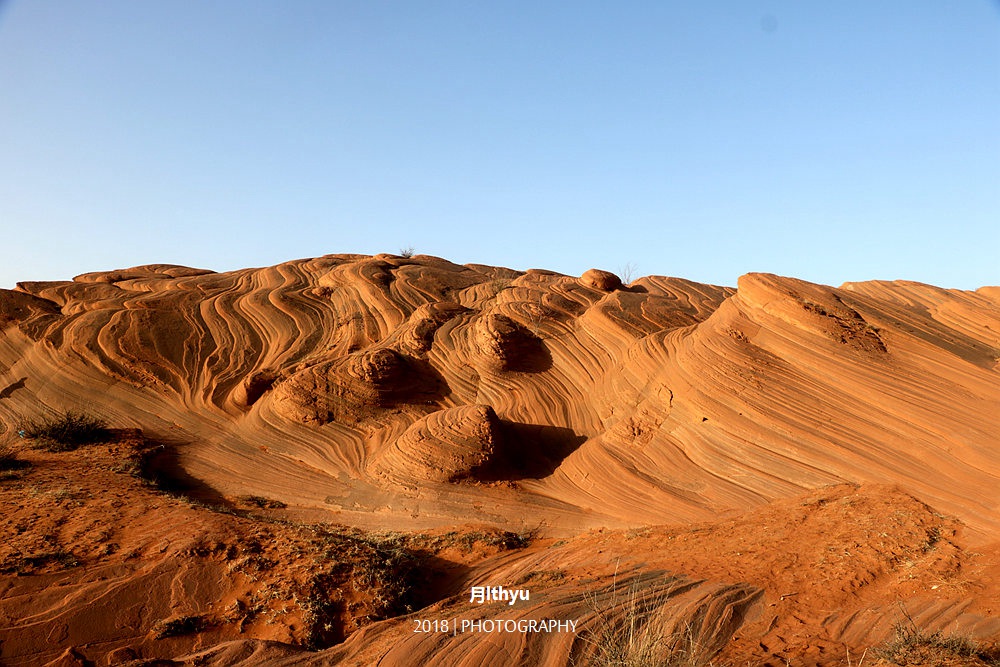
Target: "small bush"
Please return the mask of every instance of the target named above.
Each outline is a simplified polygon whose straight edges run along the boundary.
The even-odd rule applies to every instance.
[[[635,263],[629,262],[620,269],[621,280],[623,284],[627,286],[631,284],[636,276],[638,267]]]
[[[967,637],[956,635],[945,635],[940,631],[928,633],[916,627],[912,622],[896,625],[894,638],[875,650],[874,655],[881,660],[883,664],[903,666],[907,665],[924,664],[979,666],[1000,666],[1000,657],[994,652],[984,650]]]
[[[415,250],[412,246],[409,246],[401,249],[400,248],[399,255],[404,258],[410,258],[414,256]]]
[[[0,563],[0,573],[24,575],[35,573],[40,569],[50,566],[54,566],[64,569],[76,567],[82,564],[79,558],[72,552],[60,549],[55,551],[47,552],[39,552],[25,555],[18,553],[11,554]]]
[[[494,297],[498,295],[504,290],[513,288],[512,281],[508,278],[494,278],[489,284]]]
[[[206,626],[206,622],[203,616],[189,616],[173,619],[160,621],[154,627],[156,639],[161,639],[195,633],[204,630]]]
[[[54,452],[71,451],[83,445],[109,440],[111,434],[104,421],[81,413],[67,411],[54,417],[36,421],[32,420],[25,423],[20,430],[23,437],[34,440],[39,448]]]
[[[257,495],[243,495],[236,498],[241,504],[253,506],[262,509],[283,509],[287,507],[287,504],[281,501]]]
[[[497,531],[495,532],[474,532],[461,534],[458,538],[458,542],[462,544],[466,550],[471,551],[477,543],[497,548],[501,550],[512,550],[521,549],[529,546],[534,536],[533,531],[525,531],[518,533],[507,531]]]

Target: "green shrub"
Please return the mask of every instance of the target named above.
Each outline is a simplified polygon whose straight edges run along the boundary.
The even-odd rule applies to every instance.
[[[104,421],[78,412],[67,411],[53,417],[25,422],[20,431],[23,437],[33,440],[39,448],[54,452],[75,450],[80,446],[108,440],[112,434]]]

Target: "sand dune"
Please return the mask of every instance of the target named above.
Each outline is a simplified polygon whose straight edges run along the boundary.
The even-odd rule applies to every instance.
[[[696,625],[699,650],[764,660],[801,654],[816,664],[834,664],[833,645],[860,648],[890,633],[893,596],[904,596],[914,617],[937,629],[957,621],[984,639],[1000,637],[994,606],[969,612],[971,592],[948,589],[949,597],[905,587],[899,565],[927,541],[926,526],[955,533],[950,563],[966,562],[965,548],[993,554],[1000,525],[1000,287],[958,292],[906,281],[850,283],[834,288],[767,274],[744,275],[734,289],[651,275],[624,286],[613,274],[594,270],[579,278],[538,270],[522,272],[427,257],[332,255],[226,274],[161,264],[84,275],[71,281],[22,283],[0,293],[0,418],[9,435],[21,421],[69,409],[86,411],[119,428],[135,428],[170,451],[173,465],[197,492],[223,499],[262,497],[288,505],[276,513],[290,521],[336,523],[368,530],[439,531],[471,524],[533,535],[550,549],[533,546],[485,558],[472,568],[509,567],[508,582],[548,569],[568,571],[537,606],[515,607],[510,620],[548,613],[590,624],[617,623],[609,600],[621,590],[638,590],[658,602],[655,625],[671,637]],[[790,560],[771,564],[791,577],[816,572],[822,539],[874,548],[865,571],[823,572],[826,581],[858,579],[857,591],[796,592],[802,626],[765,641],[790,621],[782,592],[786,577],[731,564],[705,570],[705,558],[684,558],[628,531],[649,530],[664,540],[693,524],[706,525],[714,541],[692,533],[704,555],[723,548],[726,526],[739,525],[748,537],[768,521],[780,526]],[[514,634],[488,646],[475,633],[448,639],[407,633],[405,619],[375,622],[316,659],[368,664],[376,654],[397,665],[421,655],[420,664],[508,664],[501,655],[515,655],[524,664],[564,664],[567,656],[594,657],[579,635],[558,640]],[[253,644],[222,632],[209,650],[220,665],[250,651],[260,660],[299,661],[300,635],[257,630]],[[863,505],[874,523],[861,538],[849,513],[799,546],[794,525],[814,525],[837,502]],[[424,618],[453,615],[458,593],[478,580],[471,574],[449,579],[450,594],[431,604]],[[609,584],[615,560],[592,557],[603,537],[596,530],[608,531],[606,554],[629,553],[635,572]],[[918,518],[919,530],[878,515],[883,510]],[[207,646],[182,643],[166,658]],[[67,635],[57,646],[79,645],[84,640]],[[871,546],[872,535],[883,535],[884,550]],[[876,614],[872,624],[849,614]]]

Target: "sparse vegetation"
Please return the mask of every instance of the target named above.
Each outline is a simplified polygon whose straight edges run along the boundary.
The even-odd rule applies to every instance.
[[[400,248],[399,255],[404,258],[411,258],[415,253],[415,249],[411,246],[406,246],[408,247]]]
[[[659,614],[666,602],[666,593],[649,592],[652,587],[635,580],[624,593],[620,592],[616,580],[608,596],[590,595],[588,600],[594,612],[594,621],[589,625],[583,637],[592,650],[585,664],[597,667],[710,667],[714,652],[701,645],[692,626],[688,624],[680,630],[669,627],[667,620]]]
[[[880,660],[878,664],[902,666],[915,665],[929,665],[977,667],[993,667],[1000,666],[1000,652],[993,650],[985,650],[968,637],[952,634],[945,634],[940,631],[928,633],[918,628],[909,617],[906,622],[897,624],[894,637],[873,651],[874,656]]]
[[[195,633],[204,630],[207,624],[204,616],[195,615],[160,621],[153,628],[156,633],[156,639],[161,639]]]
[[[20,431],[24,437],[33,441],[36,447],[52,452],[61,452],[74,450],[83,445],[106,441],[111,438],[111,432],[103,420],[79,412],[67,411],[52,417],[39,420],[28,420],[22,424]]]
[[[529,545],[534,537],[534,531],[527,530],[518,532],[494,530],[496,531],[476,531],[468,532],[450,531],[440,536],[413,536],[413,541],[422,547],[435,551],[454,546],[458,546],[467,551],[472,551],[477,544],[488,547],[493,547],[499,550],[507,550],[520,549]]]
[[[489,285],[494,297],[498,295],[503,291],[512,287],[512,280],[508,278],[498,277],[490,281]]]
[[[560,569],[555,569],[551,570],[538,570],[527,573],[514,583],[517,585],[522,585],[531,582],[557,582],[565,580],[567,574],[566,570]]]
[[[627,286],[631,284],[635,278],[637,273],[638,266],[630,261],[622,267],[620,271],[622,283]]]
[[[816,313],[821,316],[829,316],[830,314],[825,307],[810,300],[801,300],[800,302],[805,310]]]
[[[543,296],[540,292],[537,297],[537,301],[528,302],[526,309],[530,331],[537,338],[542,338],[541,324],[553,315],[552,311],[545,305]]]
[[[8,556],[0,565],[0,573],[23,575],[32,574],[46,567],[53,566],[62,569],[76,567],[81,564],[80,559],[72,552],[62,549],[56,549],[51,551],[44,551],[25,554],[15,553]]]
[[[408,546],[406,536],[398,533],[378,534],[359,534],[346,544],[347,560],[351,565],[355,586],[361,584],[373,591],[373,620],[409,613],[419,606],[417,599],[419,588],[420,566],[423,560],[420,553]]]
[[[301,606],[306,612],[304,623],[308,630],[305,645],[314,649],[326,647],[343,639],[343,585],[349,581],[357,591],[366,591],[372,598],[366,614],[355,606],[353,617],[358,628],[364,624],[412,612],[428,602],[425,598],[428,580],[436,575],[429,562],[433,554],[450,547],[457,546],[470,551],[478,544],[503,550],[520,548],[528,544],[532,534],[500,531],[449,532],[439,536],[411,535],[393,532],[369,533],[355,529],[314,525],[307,527],[317,541],[321,556],[317,568],[298,594]]]
[[[75,508],[84,505],[84,500],[90,495],[78,486],[68,487],[48,488],[44,493],[50,498],[54,500],[56,504],[66,504],[67,507]]]
[[[287,507],[287,504],[281,501],[257,495],[243,495],[237,497],[237,501],[244,505],[248,505],[262,509],[282,509]]]

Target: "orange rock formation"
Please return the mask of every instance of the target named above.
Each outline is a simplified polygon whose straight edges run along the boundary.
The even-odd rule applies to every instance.
[[[534,582],[532,603],[503,610],[503,618],[578,618],[587,632],[556,636],[420,635],[404,620],[340,609],[341,630],[309,635],[322,646],[348,640],[307,658],[329,664],[497,664],[562,664],[596,659],[601,630],[631,622],[621,594],[640,591],[643,632],[657,627],[659,645],[677,644],[684,631],[705,660],[832,665],[890,635],[897,602],[931,631],[956,626],[986,641],[1000,638],[996,560],[1000,505],[1000,287],[961,292],[903,281],[852,283],[834,288],[766,274],[744,275],[735,289],[651,275],[624,286],[614,274],[594,269],[577,278],[539,270],[522,272],[426,257],[332,255],[222,274],[162,264],[87,274],[70,281],[21,283],[15,291],[0,290],[0,418],[9,436],[22,421],[69,409],[84,411],[169,449],[171,470],[201,499],[265,498],[287,507],[264,512],[286,521],[435,535],[465,525],[536,535],[530,547],[458,554],[420,547],[440,562],[429,604],[412,618],[453,620],[468,610],[468,586]],[[245,623],[239,628],[206,599],[239,599],[238,586],[219,584],[144,606],[162,616],[178,605],[201,609],[217,630],[169,640],[141,639],[156,620],[139,612],[131,636],[96,622],[50,636],[43,647],[19,639],[31,627],[51,634],[63,607],[85,609],[90,599],[50,590],[80,573],[47,561],[5,586],[0,654],[10,664],[43,664],[71,648],[91,661],[111,659],[94,647],[103,640],[143,657],[174,657],[204,649],[218,665],[245,659],[300,665],[306,634]],[[32,476],[66,458],[47,454],[29,470],[0,484],[30,515]],[[87,552],[82,568],[117,568],[122,592],[148,586],[119,556]],[[215,514],[192,521],[233,541],[255,528]],[[144,510],[124,520],[161,524],[154,500],[143,500]],[[82,525],[72,535],[52,529],[68,545],[93,542]],[[156,568],[166,562],[138,537],[134,548]],[[27,514],[5,528],[31,534]]]

